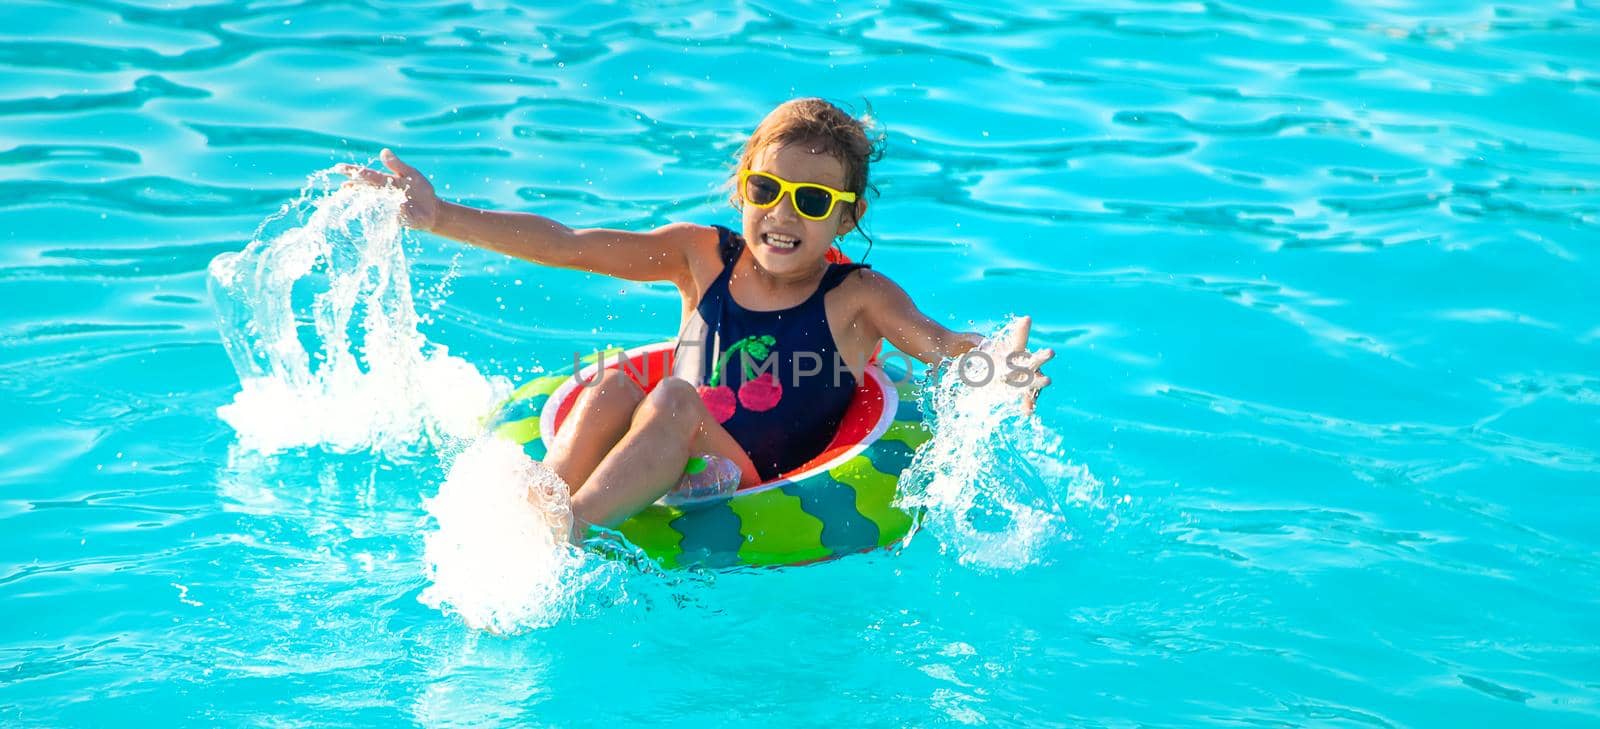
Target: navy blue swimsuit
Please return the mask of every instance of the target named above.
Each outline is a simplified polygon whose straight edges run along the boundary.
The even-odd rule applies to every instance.
[[[749,455],[763,481],[768,481],[814,458],[832,441],[858,382],[839,355],[826,315],[824,295],[840,284],[849,273],[869,265],[830,263],[816,291],[800,305],[777,311],[748,310],[734,301],[729,289],[730,275],[745,246],[743,238],[726,227],[716,226],[723,269],[702,295],[694,315],[684,322],[675,351],[674,374],[696,385],[711,412]]]

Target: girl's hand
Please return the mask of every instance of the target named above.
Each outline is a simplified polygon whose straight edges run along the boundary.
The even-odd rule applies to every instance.
[[[348,186],[363,184],[380,187],[393,186],[403,191],[407,198],[401,209],[402,222],[409,227],[430,232],[437,223],[442,205],[435,193],[433,186],[418,170],[402,161],[388,148],[382,150],[380,157],[382,164],[395,174],[387,174],[354,164],[339,164],[334,171],[352,178],[343,185]]]
[[[985,343],[984,349],[994,356],[1003,383],[1023,389],[1022,398],[1023,411],[1031,416],[1034,412],[1037,398],[1041,390],[1050,383],[1050,378],[1039,371],[1040,367],[1054,357],[1053,349],[1047,348],[1031,352],[1026,348],[1031,326],[1031,317],[1024,316],[1018,325],[1003,338]]]

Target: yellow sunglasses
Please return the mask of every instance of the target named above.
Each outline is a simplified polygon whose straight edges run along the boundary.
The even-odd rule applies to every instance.
[[[787,192],[796,211],[803,218],[815,221],[827,220],[838,202],[853,203],[857,198],[855,193],[835,189],[821,184],[791,182],[770,173],[746,169],[739,172],[739,190],[742,199],[750,204],[763,209],[775,206]]]

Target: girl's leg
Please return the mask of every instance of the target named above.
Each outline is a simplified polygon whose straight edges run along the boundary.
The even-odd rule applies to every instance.
[[[634,413],[646,396],[635,382],[618,369],[603,370],[598,383],[582,388],[577,401],[554,438],[543,463],[565,481],[573,491],[583,484],[608,452],[612,450],[627,431]]]
[[[684,380],[674,377],[665,379],[652,390],[636,410],[627,431],[573,495],[571,504],[578,535],[590,524],[613,528],[653,502],[676,485],[690,456],[709,453],[733,460],[743,471],[743,483],[748,484],[759,480],[752,462],[727,431],[711,417],[696,390]]]

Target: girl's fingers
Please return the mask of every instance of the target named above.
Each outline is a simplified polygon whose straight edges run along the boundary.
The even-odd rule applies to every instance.
[[[1042,365],[1054,358],[1054,351],[1050,349],[1044,349],[1036,352],[1028,353],[1028,356],[1015,363],[1015,366],[1037,371]],[[1006,360],[1010,365],[1011,360]]]
[[[1027,316],[1020,317],[1021,322],[1013,332],[1007,343],[1009,351],[1025,351],[1031,328],[1031,317]]]
[[[416,178],[421,177],[420,173],[413,167],[402,161],[392,150],[385,148],[380,155],[380,159],[386,167],[400,176],[406,178]]]
[[[375,170],[354,165],[342,164],[335,168],[338,173],[343,174],[358,182],[379,187],[387,186],[393,182],[391,177]]]

